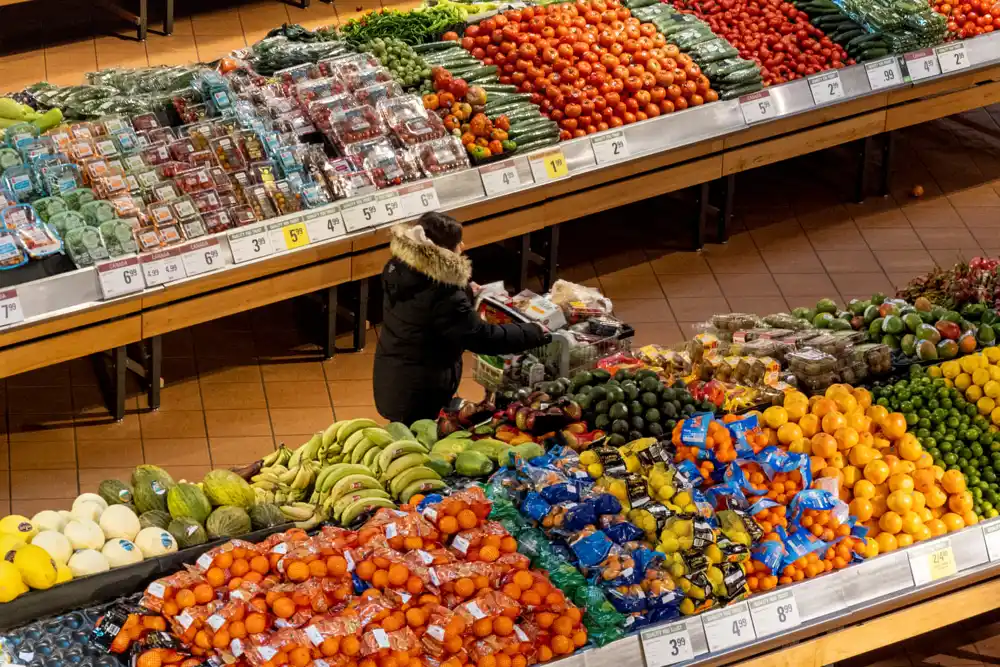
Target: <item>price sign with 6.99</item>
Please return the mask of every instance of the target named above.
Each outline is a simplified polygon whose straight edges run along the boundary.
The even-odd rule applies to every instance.
[[[912,81],[917,81],[939,75],[941,70],[937,57],[933,49],[929,48],[904,54],[904,58],[909,76]]]
[[[964,41],[958,41],[944,46],[938,47],[936,51],[942,73],[949,73],[967,68],[971,65]]]
[[[235,230],[229,233],[228,237],[234,263],[238,264],[255,259],[268,256],[273,253],[273,245],[265,227],[260,226]]]
[[[763,637],[783,632],[798,626],[801,622],[795,598],[792,591],[782,591],[750,600],[749,604],[753,624],[758,637]]]
[[[686,623],[680,622],[640,632],[640,635],[646,667],[664,667],[689,660],[695,656],[689,631]]]
[[[342,214],[347,231],[352,232],[374,226],[379,223],[377,202],[374,195],[370,195],[356,200],[342,209]]]
[[[522,183],[514,160],[507,160],[484,166],[479,169],[485,192],[489,197],[505,194],[521,187]]]
[[[0,327],[12,325],[20,322],[24,320],[24,314],[16,287],[0,291]]]
[[[593,137],[591,141],[597,164],[601,165],[615,162],[626,159],[630,156],[630,152],[624,130],[618,130]]]
[[[424,181],[399,188],[397,192],[402,206],[403,214],[407,217],[414,217],[439,208],[440,204],[434,183],[430,181]]]
[[[749,124],[766,120],[776,117],[778,115],[778,111],[771,96],[769,91],[760,91],[739,98],[740,109],[747,124]]]
[[[897,57],[891,56],[886,58],[865,64],[866,72],[872,91],[904,84]]]
[[[221,255],[219,241],[214,238],[196,241],[182,248],[183,263],[188,276],[193,276],[222,268],[224,264]]]
[[[96,265],[100,286],[105,299],[110,299],[141,291],[146,287],[141,275],[138,257],[133,256],[101,263]]]
[[[701,616],[709,649],[713,652],[720,651],[757,639],[749,608],[746,602],[741,602],[716,611],[706,612]]]

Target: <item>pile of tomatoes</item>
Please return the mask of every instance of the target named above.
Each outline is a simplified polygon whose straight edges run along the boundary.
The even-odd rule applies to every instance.
[[[781,83],[831,69],[839,69],[854,62],[842,47],[828,38],[822,30],[811,24],[807,13],[796,9],[792,3],[781,0],[675,0],[673,4],[679,9],[688,10],[708,23],[713,32],[729,41],[739,52],[740,57],[755,61],[760,67],[764,85]]]
[[[990,32],[1000,28],[1000,3],[996,3],[991,0],[963,2],[959,0],[932,0],[931,4],[934,11],[948,18],[947,30],[962,39]]]
[[[522,92],[527,92],[543,113],[560,124],[562,140],[577,137],[717,100],[718,96],[695,63],[648,23],[642,23],[618,0],[577,0],[576,2],[511,10],[467,28],[463,45],[486,65],[498,65],[500,82],[517,85]]]

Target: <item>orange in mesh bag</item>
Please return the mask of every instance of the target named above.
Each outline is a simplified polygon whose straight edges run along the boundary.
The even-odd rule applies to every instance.
[[[438,586],[444,593],[457,595],[459,600],[471,597],[477,591],[494,587],[498,584],[501,573],[499,568],[490,563],[457,561],[443,566],[428,568],[428,575],[433,585]]]
[[[275,665],[288,665],[305,666],[310,664],[314,658],[310,642],[302,630],[294,629],[284,629],[261,639],[260,643],[253,642],[244,647],[241,658],[253,667],[271,667]]]
[[[419,594],[424,589],[425,583],[420,576],[413,572],[406,563],[403,555],[385,546],[381,546],[372,550],[370,557],[357,563],[356,574],[361,580],[366,582],[373,588],[379,590],[394,589],[407,592],[412,595]]]
[[[485,521],[473,529],[460,532],[453,537],[450,548],[463,556],[468,560],[490,562],[495,562],[500,558],[501,554],[516,551],[517,545],[516,541],[499,522]],[[509,538],[505,545],[504,538]],[[506,551],[501,550],[506,547]]]
[[[445,535],[452,535],[464,530],[469,530],[476,527],[487,518],[491,510],[491,504],[479,486],[468,488],[443,499],[441,502],[428,505],[422,512],[423,517],[435,525],[440,532]]]
[[[163,613],[167,617],[175,616],[179,612],[180,608],[174,600],[178,591],[192,589],[205,581],[204,577],[198,572],[186,570],[182,570],[167,577],[159,579],[148,585],[144,592],[141,602],[143,607],[152,611]]]
[[[231,540],[202,554],[195,563],[195,568],[203,574],[213,566],[227,572],[237,560],[246,560],[248,556],[252,557],[264,553],[262,546],[241,540]],[[233,576],[243,576],[240,574],[233,573]]]
[[[439,532],[434,526],[414,511],[405,511],[382,508],[364,525],[358,535],[359,544],[366,544],[371,540],[383,537],[393,549],[414,549],[421,548],[426,541],[435,542],[439,537]]]
[[[404,627],[394,630],[387,630],[383,628],[373,627],[363,633],[361,640],[361,655],[366,657],[375,654],[386,655],[387,653],[404,652],[408,654],[411,649],[420,649],[416,634],[408,627]]]

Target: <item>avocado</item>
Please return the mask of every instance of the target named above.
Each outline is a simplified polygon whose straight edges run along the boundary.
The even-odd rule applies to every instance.
[[[931,342],[935,345],[941,340],[941,336],[937,329],[929,324],[921,324],[915,333],[918,340],[927,340]]]
[[[803,319],[805,319],[811,323],[815,318],[817,314],[816,310],[810,309],[806,309]]]
[[[830,323],[830,329],[837,331],[851,330],[852,328],[850,321],[839,318],[835,318]]]
[[[659,394],[664,390],[662,384],[655,375],[651,377],[648,376],[643,378],[640,382],[639,387],[644,392],[651,392],[655,394]]]
[[[647,430],[649,436],[659,439],[663,437],[665,433],[665,431],[662,425],[656,422],[648,423]]]
[[[882,304],[885,301],[886,297],[883,293],[877,292],[872,295],[871,300],[871,304],[878,306]]]
[[[868,336],[869,340],[876,341],[882,336],[884,318],[878,317],[869,324],[868,331]]]
[[[585,411],[589,410],[593,403],[592,395],[587,394],[577,394],[573,399],[580,407],[581,409]]]
[[[609,411],[612,404],[608,400],[604,399],[596,403],[594,410],[596,414],[608,414]]]
[[[630,425],[633,430],[638,431],[643,431],[646,425],[644,419],[640,416],[636,415],[631,417],[630,421]]]
[[[871,305],[865,308],[863,315],[865,324],[868,325],[880,316],[877,306]]]
[[[611,427],[612,433],[624,436],[629,432],[630,426],[629,422],[625,419],[617,419],[612,422]]]
[[[583,386],[592,384],[594,378],[591,372],[585,370],[580,372],[573,376],[571,383],[572,388],[578,392]]]
[[[824,329],[831,328],[831,323],[836,318],[829,312],[819,312],[812,321],[813,326]]]
[[[616,386],[612,386],[607,388],[607,396],[609,401],[613,403],[623,402],[625,399],[625,393],[620,387]]]
[[[607,414],[598,414],[594,419],[594,428],[600,430],[607,431],[610,426],[611,421]]]
[[[996,341],[996,333],[994,329],[990,324],[982,323],[977,332],[977,339],[980,345],[987,346],[993,345]]]
[[[808,316],[809,314],[809,309],[806,307],[797,307],[792,309],[792,315],[797,318],[804,319],[812,319]]]
[[[607,437],[606,443],[610,446],[615,447],[620,447],[625,444],[626,444],[626,440],[623,434],[613,433]]]
[[[622,384],[622,390],[624,391],[625,395],[628,400],[636,400],[640,394],[639,389],[634,382],[628,381]]]
[[[902,321],[908,331],[912,333],[916,332],[918,328],[922,323],[920,316],[915,311],[902,316]]]
[[[912,356],[915,354],[917,341],[916,337],[913,333],[908,333],[902,337],[900,344],[903,354],[907,356]]]
[[[954,340],[946,339],[940,341],[937,345],[937,351],[939,359],[948,360],[955,358],[958,353],[958,343]]]
[[[900,343],[898,337],[894,335],[888,334],[883,335],[881,340],[882,344],[886,345],[893,350],[900,350]]]
[[[665,402],[662,406],[662,411],[663,415],[670,419],[675,419],[678,415],[678,410],[672,402]]]
[[[629,415],[641,415],[645,410],[645,406],[638,401],[632,401],[628,403]]]
[[[916,356],[922,361],[930,361],[938,359],[938,353],[936,345],[932,340],[921,340],[916,347]]]
[[[623,419],[627,417],[629,413],[627,406],[622,402],[618,402],[611,405],[607,413],[610,419],[615,420]]]
[[[862,315],[872,303],[866,300],[852,299],[848,304],[848,310],[854,315]]]
[[[896,315],[889,315],[885,317],[882,326],[882,330],[886,333],[894,335],[897,335],[902,333],[904,329],[903,321]]]
[[[619,382],[624,382],[628,380],[632,380],[632,374],[628,370],[624,369],[620,369],[614,374],[614,379]]]
[[[648,378],[656,379],[657,377],[656,372],[650,369],[641,369],[635,373],[634,378],[636,382],[640,382]]]
[[[961,322],[963,318],[958,312],[954,311],[947,311],[940,319],[957,324]]]
[[[654,407],[647,410],[644,414],[644,419],[651,425],[660,421],[661,417],[661,411]]]
[[[640,396],[641,403],[647,407],[658,407],[660,399],[656,394],[650,391],[647,391]]]

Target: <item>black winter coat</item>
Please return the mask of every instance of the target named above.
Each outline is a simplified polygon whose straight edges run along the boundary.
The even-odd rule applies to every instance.
[[[385,266],[382,276],[384,298],[383,319],[374,365],[374,394],[378,412],[387,419],[408,424],[423,418],[434,419],[456,393],[462,373],[462,354],[464,350],[485,354],[505,354],[521,352],[544,344],[549,337],[540,326],[533,324],[517,324],[495,325],[484,322],[475,311],[470,289],[471,265],[468,258],[430,243],[420,243],[405,235],[406,227],[395,229],[391,247],[393,257]]]

